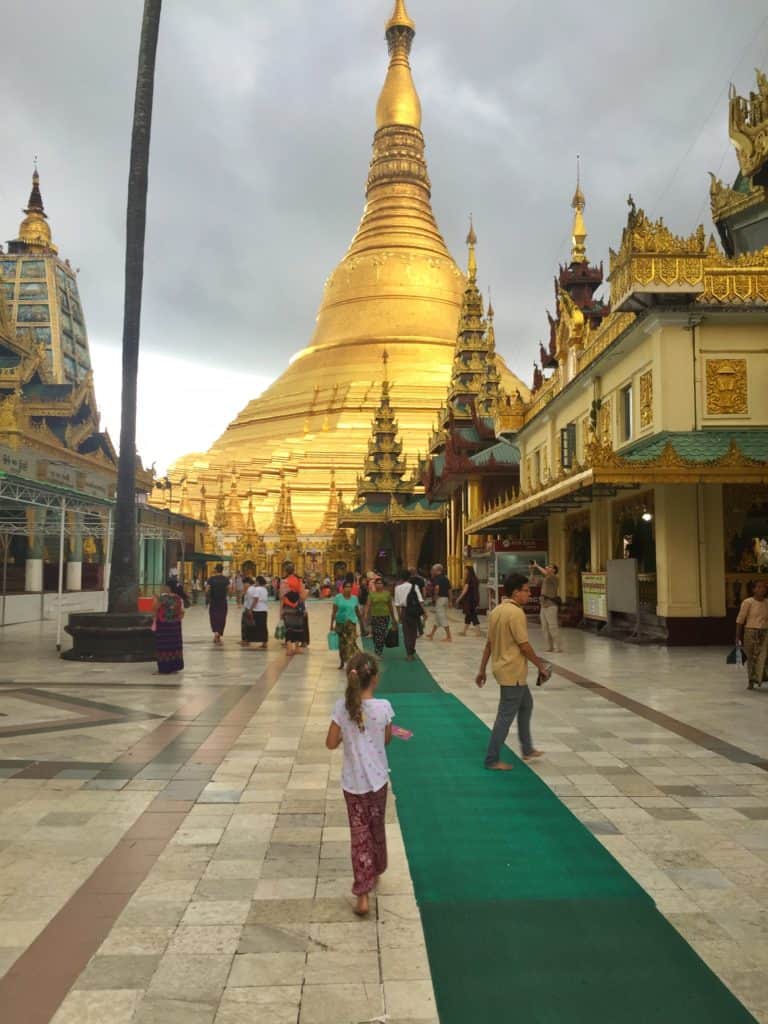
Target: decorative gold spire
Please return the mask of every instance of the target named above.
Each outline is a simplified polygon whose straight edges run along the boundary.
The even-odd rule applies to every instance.
[[[27,206],[23,211],[26,215],[20,226],[18,241],[23,243],[32,250],[48,251],[55,254],[58,250],[52,243],[51,229],[48,224],[39,185],[39,175],[37,167],[37,159],[36,157],[32,179],[32,187]]]
[[[229,496],[227,508],[227,526],[230,531],[240,533],[244,528],[244,522],[240,500],[238,494],[238,477],[235,464],[232,467]]]
[[[421,105],[411,75],[409,60],[410,51],[415,32],[415,24],[408,15],[405,6],[404,0],[396,0],[394,13],[386,25],[386,36],[390,57],[389,69],[377,105],[377,128],[395,125],[404,125],[419,129],[421,124]]]
[[[283,495],[281,496],[282,512],[281,520],[279,524],[279,534],[280,546],[284,549],[298,546],[298,532],[293,518],[290,486],[284,482],[282,486]]]
[[[482,296],[477,286],[477,264],[475,248],[478,240],[471,219],[470,229],[466,239],[469,251],[467,277],[458,324],[458,329],[450,384],[448,394],[448,407],[445,412],[446,419],[449,412],[466,416],[470,415],[469,403],[479,395],[486,369],[488,343]]]
[[[364,465],[365,480],[359,481],[358,494],[389,492],[402,489],[402,479],[406,470],[406,460],[401,457],[402,444],[398,439],[398,425],[390,401],[387,367],[389,356],[386,350],[382,353],[382,379],[380,403],[372,423],[371,435],[368,445],[368,453]]]
[[[206,498],[206,488],[204,484],[201,484],[200,491],[200,498],[198,519],[203,522],[208,523],[207,505]]]
[[[748,99],[737,95],[735,86],[731,85],[729,99],[729,135],[736,150],[741,172],[745,177],[752,177],[768,162],[768,75],[756,69],[757,92],[751,92]]]
[[[327,508],[321,523],[317,531],[319,535],[332,535],[338,526],[339,499],[335,481],[335,471],[332,467],[330,473],[329,496]]]
[[[470,226],[466,241],[468,248],[468,267],[467,274],[469,282],[473,284],[476,283],[477,273],[477,266],[475,249],[477,242],[477,238],[473,224],[472,216],[470,214]]]
[[[278,534],[280,530],[280,525],[284,516],[285,494],[284,472],[281,469],[280,476],[280,489],[274,514],[269,524],[264,532],[268,535]]]
[[[492,416],[496,413],[502,394],[501,379],[496,360],[494,317],[494,311],[489,294],[487,317],[486,346],[486,360],[484,373],[482,378],[480,392],[477,402],[479,411],[486,416]]]
[[[580,185],[580,159],[577,154],[577,178],[576,189],[571,203],[574,213],[572,236],[571,263],[587,263],[586,244],[587,233],[583,216],[583,212],[586,204],[585,198]]]
[[[188,494],[188,484],[187,477],[185,474],[181,482],[181,494],[179,508],[179,514],[187,516],[192,516],[192,511]]]
[[[217,496],[213,524],[214,528],[223,530],[226,526],[226,506],[223,485],[223,476],[219,475],[219,492]]]

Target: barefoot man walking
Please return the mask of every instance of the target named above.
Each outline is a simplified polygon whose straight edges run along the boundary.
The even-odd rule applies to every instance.
[[[528,661],[539,670],[539,682],[547,682],[552,671],[536,654],[528,640],[527,622],[524,607],[530,596],[528,581],[524,575],[512,574],[504,582],[504,600],[491,613],[488,619],[488,636],[476,681],[478,688],[486,684],[486,668],[490,658],[492,669],[500,689],[499,705],[485,759],[485,767],[492,770],[511,770],[513,766],[500,759],[501,748],[505,742],[512,724],[516,716],[523,759],[527,761],[542,756],[542,752],[535,749],[531,738],[530,725],[533,708],[533,699],[527,684]]]

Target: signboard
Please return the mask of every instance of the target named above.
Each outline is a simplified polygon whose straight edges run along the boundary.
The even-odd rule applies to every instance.
[[[581,573],[583,605],[583,618],[604,621],[608,620],[607,599],[607,573]]]
[[[546,550],[546,541],[542,539],[504,538],[495,542],[495,550],[498,552],[530,552],[540,554]]]
[[[639,615],[638,562],[633,557],[624,559],[612,559],[607,562],[607,606],[609,611],[632,615]]]

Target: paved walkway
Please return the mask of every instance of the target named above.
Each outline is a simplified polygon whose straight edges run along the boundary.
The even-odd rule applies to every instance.
[[[210,645],[203,609],[192,609],[185,620],[185,674],[168,682],[146,665],[81,665],[56,659],[51,624],[11,627],[0,633],[0,969],[0,998],[4,1024],[252,1024],[352,1024],[380,1019],[396,1024],[437,1021],[424,944],[393,800],[390,804],[390,869],[383,878],[370,921],[352,917],[346,817],[338,786],[340,756],[323,748],[330,708],[342,688],[333,656],[323,648],[328,608],[312,607],[313,648],[289,662],[276,643],[267,654],[241,651],[232,635],[220,651]],[[535,765],[541,776],[649,892],[667,917],[761,1021],[768,1022],[768,771],[768,693],[748,693],[740,673],[724,665],[724,651],[625,646],[570,630],[553,680],[535,694],[534,736],[548,757]],[[437,680],[487,722],[494,717],[496,686],[478,692],[473,683],[483,641],[459,637],[451,644],[421,641],[419,652]]]

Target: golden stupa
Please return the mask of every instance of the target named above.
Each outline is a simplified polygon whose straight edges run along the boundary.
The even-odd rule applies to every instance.
[[[243,510],[250,504],[260,532],[273,521],[284,481],[289,484],[295,521],[301,535],[318,534],[329,500],[332,469],[336,487],[353,500],[380,394],[382,352],[389,352],[390,392],[409,469],[414,469],[417,453],[425,451],[438,408],[446,401],[465,279],[446,247],[432,212],[419,98],[412,79],[409,58],[415,27],[402,0],[398,0],[385,30],[390,62],[376,109],[376,128],[362,220],[345,256],[327,280],[310,344],[295,355],[284,373],[262,394],[247,405],[207,453],[183,456],[168,473],[173,482],[185,478],[189,491],[197,497],[203,484],[210,495],[235,477]],[[499,361],[504,389],[528,396],[528,389]]]

